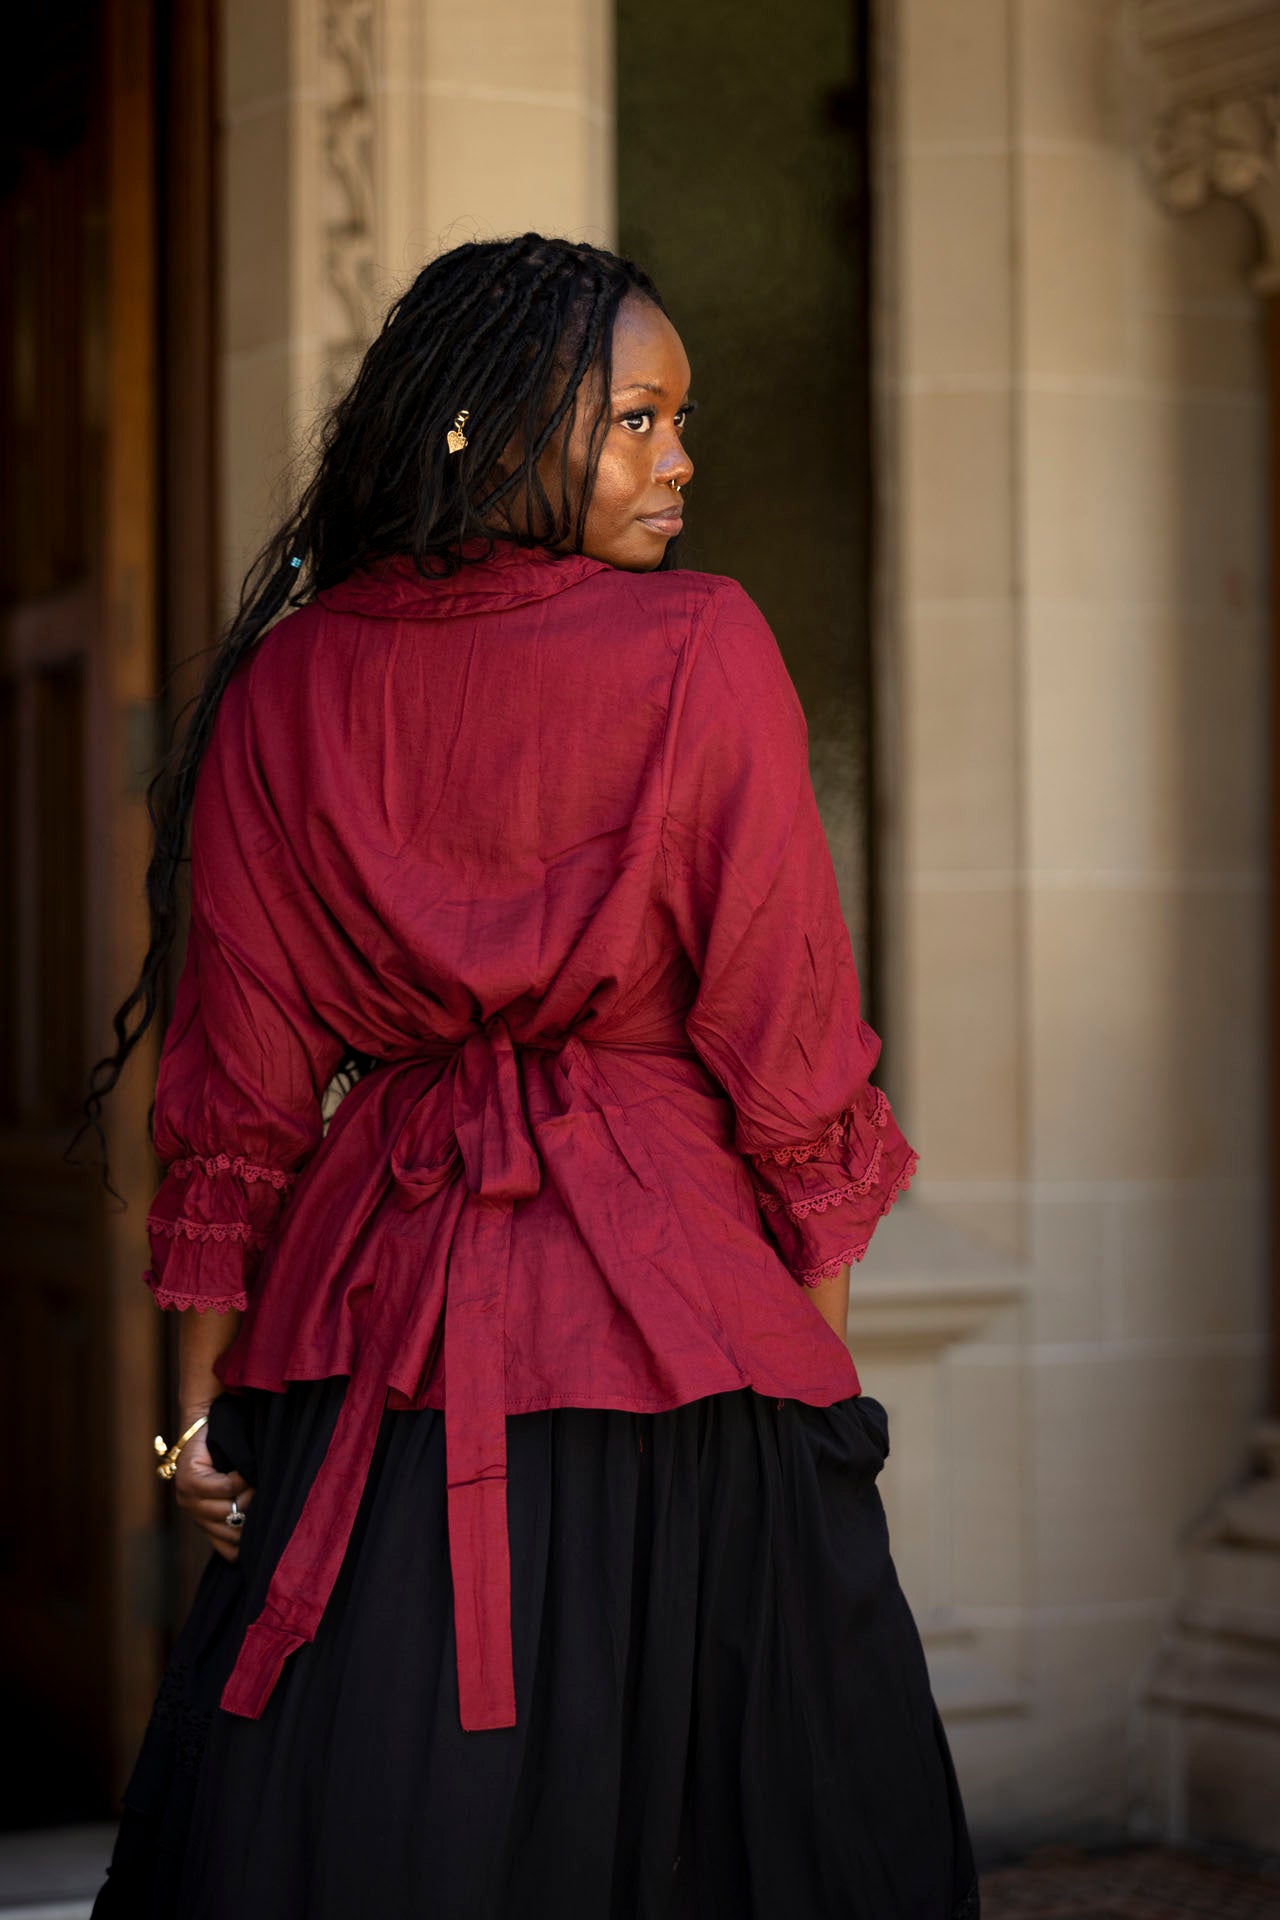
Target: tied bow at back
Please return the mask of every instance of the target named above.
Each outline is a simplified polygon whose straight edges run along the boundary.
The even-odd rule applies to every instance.
[[[437,1193],[455,1177],[460,1162],[470,1193],[493,1201],[513,1201],[531,1197],[539,1191],[542,1170],[525,1115],[515,1043],[505,1018],[495,1014],[453,1051],[451,1067],[410,1109],[390,1156],[400,1205],[410,1210]]]

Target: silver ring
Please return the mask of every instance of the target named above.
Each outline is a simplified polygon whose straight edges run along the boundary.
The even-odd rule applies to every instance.
[[[230,1511],[227,1517],[227,1525],[237,1529],[243,1526],[246,1517],[244,1512],[239,1509],[236,1498],[232,1496]]]

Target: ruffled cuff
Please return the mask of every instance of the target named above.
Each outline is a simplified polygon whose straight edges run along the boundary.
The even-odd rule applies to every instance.
[[[191,1155],[169,1165],[146,1221],[152,1264],[142,1276],[162,1308],[207,1310],[246,1309],[254,1273],[296,1177],[293,1173],[248,1162],[243,1155],[218,1154],[211,1156]]]
[[[814,1140],[750,1152],[757,1202],[785,1263],[797,1281],[810,1287],[836,1275],[843,1264],[861,1262],[879,1221],[911,1183],[919,1157],[899,1128],[885,1093],[868,1082],[859,1099]]]

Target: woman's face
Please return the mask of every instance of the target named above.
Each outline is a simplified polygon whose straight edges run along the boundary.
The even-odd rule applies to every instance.
[[[681,438],[691,406],[689,398],[690,367],[678,333],[667,317],[644,296],[628,295],[619,306],[612,338],[612,374],[607,427],[586,519],[583,546],[585,554],[624,570],[647,571],[658,567],[669,541],[681,531],[684,500],[671,482],[685,487],[695,470]],[[585,383],[567,453],[573,497],[584,481],[593,407]],[[559,455],[549,448],[542,478],[552,499],[559,495]]]

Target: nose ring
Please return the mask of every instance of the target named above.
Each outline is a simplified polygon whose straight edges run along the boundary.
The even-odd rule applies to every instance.
[[[668,482],[668,485],[678,492],[682,492],[682,485],[673,479]]]

